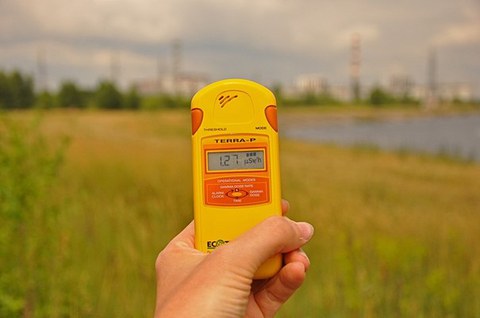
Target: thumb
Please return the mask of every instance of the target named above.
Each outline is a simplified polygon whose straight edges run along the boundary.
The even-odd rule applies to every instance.
[[[245,268],[253,275],[260,266],[269,258],[277,254],[290,252],[298,249],[310,240],[315,230],[311,224],[304,222],[295,222],[285,217],[276,216],[268,218],[226,245],[223,252],[228,253],[235,253],[234,259],[236,260],[235,264],[240,268]]]

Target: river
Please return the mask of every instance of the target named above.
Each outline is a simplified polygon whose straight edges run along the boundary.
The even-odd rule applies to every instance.
[[[435,116],[411,118],[404,118],[362,121],[354,121],[350,120],[330,122],[326,121],[307,121],[301,124],[293,125],[286,125],[283,135],[289,138],[344,145],[371,145],[388,150],[404,150],[435,154],[441,154],[465,159],[480,162],[480,114],[464,114],[444,116]]]

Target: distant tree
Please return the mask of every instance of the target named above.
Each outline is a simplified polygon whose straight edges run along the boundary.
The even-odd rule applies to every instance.
[[[398,100],[401,104],[405,105],[416,106],[420,105],[420,101],[417,99],[407,94],[405,94]]]
[[[32,106],[35,98],[34,94],[32,77],[24,75],[18,71],[14,71],[10,74],[0,71],[0,108],[9,109],[15,109],[28,108]]]
[[[128,109],[137,109],[140,107],[141,103],[141,98],[137,90],[133,85],[124,96],[123,100],[124,102],[124,107]]]
[[[336,99],[328,92],[319,93],[311,92],[307,92],[303,94],[301,94],[299,99],[293,100],[289,102],[292,106],[296,104],[298,105],[313,106],[337,105],[341,103]]]
[[[385,90],[379,86],[375,86],[371,91],[368,99],[371,105],[376,106],[385,106],[385,105],[394,103],[396,101],[394,97],[391,95]]]
[[[114,109],[120,109],[122,106],[122,96],[114,83],[109,81],[103,81],[99,83],[95,92],[95,105],[101,108]]]
[[[275,83],[272,87],[272,92],[276,98],[277,104],[283,104],[284,100],[283,88],[281,83]]]
[[[176,96],[168,94],[161,94],[159,97],[162,107],[173,108],[177,107],[177,101]]]
[[[13,100],[12,108],[28,108],[33,106],[35,98],[32,78],[30,76],[24,75],[17,71],[14,71],[10,76],[10,85],[12,90]]]
[[[163,94],[157,94],[155,95],[146,96],[142,97],[140,108],[147,110],[153,110],[165,108],[184,108],[189,106],[190,100],[188,97],[179,95]]]
[[[307,92],[302,96],[303,102],[303,104],[306,105],[312,106],[317,104],[317,95],[313,92]]]
[[[0,71],[0,109],[7,109],[11,103],[11,99],[12,99],[9,81],[7,74],[2,71]]]
[[[85,106],[86,102],[82,92],[78,87],[75,82],[71,81],[64,81],[61,85],[58,95],[58,100],[60,107],[76,107],[80,108]]]
[[[189,101],[185,96],[179,95],[163,94],[159,94],[146,99],[147,102],[143,103],[143,108],[148,109],[171,108],[179,108],[184,107],[189,104]]]
[[[46,109],[53,108],[55,105],[55,97],[48,91],[43,91],[39,93],[38,93],[36,97],[36,106],[40,108]]]

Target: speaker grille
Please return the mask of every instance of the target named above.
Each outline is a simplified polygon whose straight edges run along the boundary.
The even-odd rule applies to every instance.
[[[228,95],[221,95],[219,98],[219,102],[222,109],[227,103],[228,103],[234,99],[239,97],[237,96],[239,95],[232,95],[234,96]]]

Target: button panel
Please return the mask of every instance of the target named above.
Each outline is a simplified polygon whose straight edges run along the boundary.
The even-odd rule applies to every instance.
[[[224,177],[205,180],[205,202],[207,205],[222,206],[240,206],[266,203],[270,202],[268,178],[261,177],[241,176],[235,177]]]

